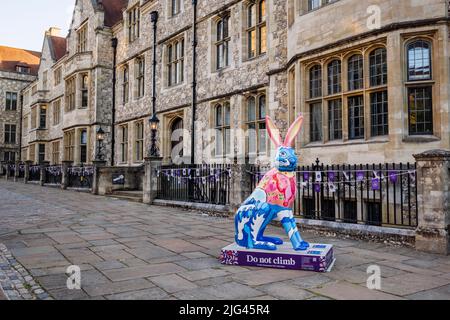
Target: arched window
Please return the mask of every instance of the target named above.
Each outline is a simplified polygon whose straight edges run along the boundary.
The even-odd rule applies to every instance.
[[[223,102],[225,103],[220,103],[215,106],[215,123],[216,137],[215,135],[216,143],[216,151],[215,149],[216,156],[222,156],[230,154],[231,148],[230,134],[231,130],[230,119],[230,106],[229,102]]]
[[[363,66],[363,56],[359,54],[358,54],[351,56],[348,60],[348,88],[350,91],[355,90],[362,89],[364,86],[363,81],[364,77]]]
[[[260,154],[266,152],[266,126],[265,122],[266,110],[266,98],[265,94],[258,96],[252,96],[248,97],[246,104],[247,104],[247,129],[248,133],[247,138],[248,152],[251,154]]]
[[[333,94],[340,93],[342,89],[341,80],[341,61],[339,60],[332,60],[328,65],[328,94]]]
[[[143,57],[137,59],[136,68],[137,68],[136,77],[136,83],[137,87],[136,94],[137,92],[137,97],[140,98],[144,96],[145,86],[145,61]]]
[[[217,22],[216,26],[217,30],[216,41],[216,69],[220,69],[229,66],[229,44],[230,40],[229,31],[229,16],[225,15]]]
[[[184,38],[181,39],[177,40],[167,46],[168,56],[168,86],[178,85],[184,81]]]
[[[311,68],[309,73],[310,75],[310,79],[309,83],[310,87],[310,98],[314,98],[321,97],[322,95],[322,68],[320,65],[316,65]]]
[[[379,48],[372,51],[369,55],[370,77],[370,86],[379,86],[387,84],[387,56],[385,48]]]
[[[428,80],[432,78],[431,50],[431,43],[425,40],[416,40],[416,41],[409,43],[407,47],[408,73],[408,81]]]
[[[246,30],[247,34],[247,58],[253,58],[262,54],[266,53],[267,49],[267,44],[266,37],[267,39],[266,18],[266,0],[261,0],[256,3],[249,4],[247,8],[247,26]]]

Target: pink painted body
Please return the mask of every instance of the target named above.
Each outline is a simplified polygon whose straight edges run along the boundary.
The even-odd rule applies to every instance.
[[[295,200],[296,190],[296,174],[291,172],[287,173],[280,172],[278,169],[274,168],[265,175],[258,185],[258,188],[262,189],[266,193],[267,199],[267,203],[269,204],[281,206],[287,208],[292,208]]]

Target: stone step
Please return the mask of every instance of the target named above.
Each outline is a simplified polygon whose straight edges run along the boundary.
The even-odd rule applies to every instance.
[[[142,191],[141,191],[122,190],[118,191],[115,191],[110,195],[111,197],[123,200],[135,202],[143,202],[143,196]]]

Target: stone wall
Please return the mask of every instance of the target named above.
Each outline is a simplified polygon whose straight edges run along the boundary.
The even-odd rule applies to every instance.
[[[5,152],[15,152],[16,160],[19,159],[19,149],[21,125],[20,117],[22,100],[21,99],[21,90],[34,80],[34,76],[12,72],[8,72],[0,71],[0,160],[3,161]],[[16,144],[5,144],[5,124],[9,124],[16,125]],[[6,92],[17,93],[17,110],[6,110]]]

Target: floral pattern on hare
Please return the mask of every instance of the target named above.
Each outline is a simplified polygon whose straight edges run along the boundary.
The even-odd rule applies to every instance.
[[[252,194],[239,209],[235,217],[235,240],[238,245],[249,249],[272,250],[276,250],[278,245],[283,244],[283,240],[276,237],[265,236],[264,231],[271,221],[280,221],[292,244],[293,249],[297,251],[307,250],[309,247],[309,243],[303,240],[297,227],[292,208],[295,200],[296,190],[297,185],[296,178],[296,171],[298,159],[292,146],[296,136],[301,130],[304,118],[301,115],[292,125],[289,130],[283,143],[279,132],[270,117],[266,117],[267,129],[270,138],[276,146],[277,150],[275,158],[275,167],[266,174],[260,182]]]

